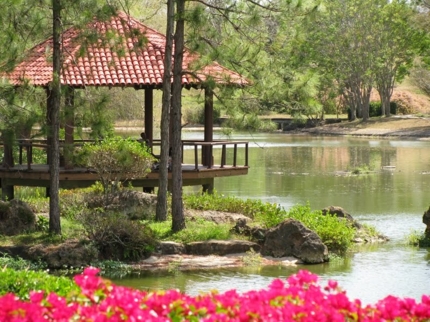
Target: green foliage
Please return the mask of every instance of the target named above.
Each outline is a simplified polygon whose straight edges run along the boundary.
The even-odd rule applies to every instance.
[[[322,215],[322,211],[312,211],[309,205],[304,206],[299,205],[289,209],[287,217],[298,220],[311,230],[315,231],[327,247],[329,250],[343,252],[347,250],[351,245],[354,235],[354,228],[345,220],[339,220],[336,216],[328,215]]]
[[[77,157],[81,162],[94,169],[97,173],[105,193],[117,190],[121,183],[138,177],[142,177],[151,170],[152,163],[154,159],[150,152],[137,141],[130,138],[111,137],[94,144],[85,144]]]
[[[149,224],[157,239],[164,240],[170,240],[185,243],[200,241],[206,241],[211,239],[220,240],[227,240],[231,238],[231,231],[230,233],[231,226],[226,224],[217,224],[211,221],[208,221],[201,218],[189,220],[186,221],[186,228],[176,233],[172,233],[171,227],[171,223],[167,222],[154,222]]]
[[[60,213],[62,217],[67,218],[74,221],[76,215],[80,213],[85,210],[86,206],[85,198],[85,194],[79,191],[73,190],[60,190],[59,196],[60,198]]]
[[[430,238],[426,236],[424,232],[416,231],[418,230],[414,230],[410,232],[410,234],[406,236],[406,240],[405,241],[407,245],[423,247],[430,247]]]
[[[256,220],[257,220],[266,227],[270,227],[275,225],[285,219],[285,212],[278,204],[265,203],[260,200],[254,200],[250,199],[244,200],[231,196],[226,196],[215,193],[211,194],[192,194],[184,196],[184,202],[185,206],[192,209],[205,210],[212,210],[236,213],[240,213]]]
[[[131,221],[124,215],[115,213],[105,212],[95,210],[92,212],[87,211],[78,215],[77,219],[83,226],[85,236],[92,242],[104,259],[123,260],[137,260],[144,257],[148,257],[155,247],[156,242],[151,228],[147,225],[138,221]]]
[[[5,268],[9,268],[15,270],[39,270],[46,269],[46,264],[45,264],[41,262],[37,262],[25,260],[19,257],[12,257],[8,255],[4,254],[0,257],[0,267]]]
[[[342,252],[348,249],[351,245],[354,235],[355,230],[349,223],[336,217],[328,215],[324,216],[320,211],[312,211],[309,205],[303,206],[299,205],[294,207],[287,211],[283,208],[276,204],[266,203],[259,200],[242,200],[231,196],[227,197],[214,193],[215,194],[191,195],[184,196],[184,203],[188,208],[204,210],[209,210],[209,209],[221,211],[240,213],[254,219],[255,223],[263,226],[267,228],[273,227],[289,217],[298,220],[311,230],[315,231],[330,250]]]
[[[381,116],[382,114],[382,105],[380,101],[374,101],[369,103],[369,115],[370,117],[374,117]],[[397,104],[394,102],[390,102],[390,114],[396,115],[397,113]]]
[[[43,291],[47,293],[55,292],[58,296],[65,296],[74,293],[78,294],[79,288],[70,278],[53,276],[45,272],[27,270],[19,271],[9,268],[4,268],[0,270],[0,295],[4,295],[11,292],[21,299],[29,300],[30,291]]]
[[[351,173],[355,175],[366,174],[372,172],[368,165],[362,165],[364,166],[357,167],[352,170]]]
[[[48,233],[49,231],[49,218],[45,216],[41,215],[38,215],[36,221],[36,230],[41,232]]]
[[[273,131],[277,129],[277,125],[269,120],[262,119],[256,114],[246,114],[234,113],[223,123],[223,127],[228,127],[233,128],[239,131],[252,131],[269,132]]]

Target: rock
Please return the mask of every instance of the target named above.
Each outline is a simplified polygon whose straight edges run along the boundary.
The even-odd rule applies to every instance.
[[[231,229],[231,231],[237,234],[246,236],[250,237],[255,241],[259,243],[264,243],[265,235],[268,229],[264,229],[259,227],[251,227],[247,225],[247,221],[243,219],[239,218],[236,222],[235,226]]]
[[[322,263],[328,261],[328,250],[316,233],[306,227],[299,221],[292,219],[288,219],[267,231],[265,240],[262,251],[262,255],[277,257],[292,256],[298,258],[307,264],[311,264]]]
[[[98,258],[98,252],[94,247],[84,243],[79,242],[76,240],[70,240],[58,245],[50,245],[48,246],[39,244],[30,248],[28,252],[29,256],[34,260],[40,259],[47,264],[48,268],[53,269],[57,269],[67,267],[83,267],[87,266],[96,259]]]
[[[184,254],[186,253],[186,248],[184,247],[186,246],[181,243],[179,243],[171,241],[161,241],[157,246],[157,253],[164,255]]]
[[[424,212],[423,217],[423,222],[426,226],[425,235],[427,238],[430,238],[430,206],[428,210]]]
[[[261,247],[257,244],[249,241],[239,240],[230,240],[226,241],[222,240],[208,240],[210,241],[194,242],[186,244],[186,250],[187,254],[192,255],[223,255],[241,253],[247,252],[251,250],[259,252]]]
[[[245,216],[241,214],[225,212],[208,210],[203,210],[203,211],[191,209],[184,209],[184,215],[190,219],[202,218],[208,221],[212,221],[218,224],[223,224],[228,223],[235,224],[238,220],[242,220],[248,223],[252,221],[250,218]]]
[[[131,190],[122,190],[108,195],[106,199],[105,195],[99,196],[100,195],[94,196],[87,201],[87,205],[89,209],[103,207],[107,210],[124,213],[132,220],[150,219],[156,212],[157,195]]]
[[[342,218],[346,220],[353,225],[353,227],[357,229],[361,229],[362,225],[357,222],[353,217],[342,208],[337,206],[330,206],[323,209],[322,208],[322,212],[323,216],[328,214],[337,216],[338,218]]]
[[[0,201],[0,235],[4,235],[11,236],[34,231],[36,228],[36,216],[29,206],[24,202],[20,200],[14,199],[9,202]]]

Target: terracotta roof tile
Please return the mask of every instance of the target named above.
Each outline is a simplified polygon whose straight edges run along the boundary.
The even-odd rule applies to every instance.
[[[164,57],[165,36],[120,11],[117,16],[111,17],[109,21],[94,21],[88,25],[88,30],[97,32],[100,38],[96,43],[86,44],[88,49],[80,56],[84,42],[82,33],[73,27],[63,32],[63,44],[64,60],[61,78],[62,84],[78,87],[91,85],[128,86],[161,86],[164,69],[163,61]],[[14,85],[22,84],[23,79],[27,79],[36,86],[46,86],[52,81],[52,65],[50,56],[52,55],[52,37],[31,49],[24,60],[10,73],[5,76]],[[183,85],[196,86],[210,77],[218,83],[225,84],[230,83],[240,85],[247,85],[248,81],[236,73],[214,62],[195,72],[185,74],[182,79]],[[198,60],[199,56],[186,50],[184,54],[183,70],[189,70],[190,65]],[[114,40],[102,42],[103,34],[112,32],[121,37],[116,46]],[[145,37],[144,45],[140,47],[137,45],[143,41],[137,37]]]

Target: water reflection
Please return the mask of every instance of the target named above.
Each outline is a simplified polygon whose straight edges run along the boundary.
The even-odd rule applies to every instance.
[[[302,269],[307,269],[319,275],[323,284],[329,279],[336,279],[352,298],[359,298],[365,303],[373,303],[389,294],[420,299],[421,294],[430,294],[430,250],[404,246],[405,237],[413,230],[423,231],[422,214],[429,206],[428,200],[430,164],[430,141],[419,141],[355,138],[291,136],[283,134],[259,134],[255,135],[239,134],[234,139],[252,141],[249,158],[250,168],[248,176],[220,178],[215,181],[215,188],[219,193],[235,195],[241,198],[255,198],[279,204],[286,208],[309,202],[312,209],[321,209],[330,205],[341,206],[361,222],[371,224],[391,240],[383,245],[367,245],[359,248],[345,258],[320,265],[293,267],[266,267],[258,269],[225,270],[183,273],[166,276],[151,276],[140,279],[123,280],[119,283],[148,288],[179,288],[188,293],[193,294],[214,289],[225,291],[234,287],[241,291],[265,287],[276,277],[284,278]],[[350,171],[359,168],[372,170],[370,174],[351,175]],[[195,132],[183,135],[188,139],[201,138],[201,133]],[[199,187],[186,187],[185,192],[198,191]],[[190,151],[185,151],[185,159],[193,157]]]

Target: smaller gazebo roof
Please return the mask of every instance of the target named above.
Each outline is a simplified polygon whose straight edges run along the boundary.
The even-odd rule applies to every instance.
[[[138,88],[161,88],[164,70],[165,36],[157,31],[146,26],[139,21],[122,12],[118,12],[118,14],[105,21],[95,20],[88,24],[88,28],[84,31],[73,27],[66,30],[62,35],[63,69],[62,67],[61,84],[73,87],[98,86],[128,86]],[[48,86],[52,79],[52,37],[30,49],[24,60],[5,76],[12,85],[20,86],[25,79],[31,84],[37,86]],[[182,76],[182,85],[188,87],[199,87],[201,83],[210,79],[219,84],[229,84],[239,86],[249,85],[248,81],[239,74],[213,62],[197,70],[193,70],[192,65],[198,63],[200,56],[185,49],[182,69],[187,72]],[[96,40],[90,42],[91,35],[96,35]]]

